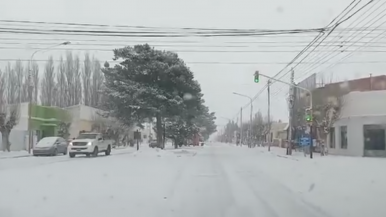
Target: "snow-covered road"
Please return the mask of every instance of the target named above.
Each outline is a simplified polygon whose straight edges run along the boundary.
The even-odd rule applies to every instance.
[[[105,217],[109,216],[120,217],[134,216],[139,217],[232,217],[236,216],[249,217],[255,216],[274,217],[289,216],[303,217],[364,216],[360,212],[352,213],[347,207],[354,206],[359,209],[360,203],[351,200],[341,201],[337,192],[341,183],[337,183],[336,191],[325,192],[336,205],[336,210],[332,203],[325,203],[306,196],[307,193],[323,189],[323,184],[314,182],[310,178],[307,183],[304,177],[289,177],[298,176],[298,172],[290,173],[286,171],[301,161],[283,158],[258,148],[250,149],[221,144],[213,144],[213,146],[189,148],[178,150],[162,150],[143,148],[137,153],[132,149],[118,150],[108,157],[69,159],[67,155],[62,157],[5,159],[0,161],[0,217],[66,217],[71,216],[94,217]],[[371,212],[372,217],[384,216],[385,206],[378,207],[376,203]],[[304,192],[292,183],[297,179],[302,180],[302,186],[308,190]],[[336,192],[339,197],[333,197]],[[385,202],[386,196],[382,196]]]

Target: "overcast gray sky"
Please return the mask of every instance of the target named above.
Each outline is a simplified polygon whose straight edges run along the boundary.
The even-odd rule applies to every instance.
[[[107,1],[75,0],[0,0],[0,19],[54,22],[66,22],[117,25],[168,27],[222,28],[288,29],[324,27],[353,0],[229,0],[225,1],[215,0],[198,0],[192,1],[170,0],[111,0]],[[207,105],[220,117],[233,118],[242,106],[248,103],[248,99],[233,95],[233,91],[253,97],[264,86],[266,79],[257,84],[253,83],[253,74],[256,69],[268,75],[274,75],[288,63],[317,34],[309,34],[281,36],[247,37],[162,39],[151,38],[87,37],[71,37],[63,35],[46,36],[0,33],[0,65],[2,69],[6,63],[5,59],[29,59],[34,48],[48,46],[43,43],[59,43],[65,39],[71,41],[72,45],[65,47],[83,58],[83,52],[89,52],[102,61],[112,59],[111,49],[125,45],[132,45],[146,42],[162,49],[186,51],[179,53],[192,69],[202,86]],[[321,76],[341,80],[380,74],[384,72],[386,64],[376,62],[386,60],[381,46],[377,47],[373,45],[365,47],[366,51],[378,50],[381,52],[357,52],[346,60],[347,64],[341,64],[325,69],[330,65],[338,61],[349,52],[341,52],[326,64],[300,65],[295,69],[297,81],[317,72],[322,72]],[[275,119],[287,120],[286,86],[275,84],[272,88],[272,114]],[[362,28],[364,26],[376,27],[386,21],[384,17],[371,21],[376,15],[376,10],[381,11],[386,8],[379,0],[378,5],[368,12],[369,16],[358,14],[359,20],[355,21],[355,17],[341,27],[355,24],[350,27]],[[378,35],[383,26],[361,40],[359,32],[355,40],[349,37],[351,33],[346,32],[339,36],[338,32],[332,35],[333,41],[360,41],[361,45]],[[267,113],[267,95],[265,91],[254,103],[255,111],[260,109],[263,113]],[[54,50],[35,55],[36,60],[45,60],[50,54],[57,60],[66,50]],[[217,124],[226,124],[226,119],[218,118]],[[15,27],[15,25],[0,23],[0,27]],[[243,119],[248,120],[249,109],[247,109]],[[226,52],[196,52],[198,51],[228,51]],[[246,61],[253,64],[234,64]],[[106,46],[95,45],[99,43],[109,44]],[[355,46],[346,50],[354,50],[359,47]],[[315,55],[325,55],[320,52],[315,52]],[[15,42],[20,44],[13,45],[8,42]],[[39,62],[42,70],[44,62]],[[44,25],[35,28],[48,28]],[[112,26],[109,30],[118,30]],[[284,80],[290,80],[287,75]],[[378,44],[385,38],[381,38]],[[360,25],[354,26],[362,21]],[[333,50],[332,45],[329,50]]]

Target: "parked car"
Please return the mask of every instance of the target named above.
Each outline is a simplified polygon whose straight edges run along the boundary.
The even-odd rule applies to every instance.
[[[113,140],[104,139],[102,134],[100,133],[81,133],[76,139],[72,140],[69,146],[69,156],[72,158],[76,156],[77,155],[82,154],[88,156],[92,155],[92,156],[96,157],[100,152],[104,152],[106,156],[111,154],[111,152],[112,146],[114,142]]]
[[[157,140],[151,140],[149,143],[149,147],[152,148],[162,148],[158,145]]]
[[[46,155],[55,156],[61,153],[65,155],[67,154],[68,144],[66,140],[64,138],[60,137],[45,137],[40,140],[33,149],[33,155],[36,156]]]

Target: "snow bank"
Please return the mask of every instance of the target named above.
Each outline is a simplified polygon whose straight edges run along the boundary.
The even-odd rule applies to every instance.
[[[371,214],[372,217],[384,216],[386,212],[386,206],[383,204],[386,199],[386,188],[384,187],[386,182],[386,159],[382,158],[366,158],[335,156],[329,156],[321,157],[319,153],[314,153],[314,159],[307,158],[300,152],[296,152],[291,156],[285,156],[285,149],[275,148],[271,148],[271,152],[267,152],[267,147],[263,148],[257,148],[260,155],[257,159],[256,165],[268,175],[281,182],[292,191],[302,195],[304,201],[310,203],[323,209],[331,211],[330,215],[338,216],[362,217]]]
[[[152,157],[156,156],[159,157],[176,156],[174,154],[168,151],[157,148],[141,147],[140,147],[139,151],[134,152],[133,155],[134,156],[145,156]]]
[[[15,158],[23,157],[27,157],[32,156],[26,151],[14,151],[10,152],[0,152],[0,159]]]

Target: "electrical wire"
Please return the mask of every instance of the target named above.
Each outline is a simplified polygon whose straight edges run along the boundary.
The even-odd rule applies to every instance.
[[[221,62],[211,61],[213,62],[207,61],[201,61],[203,62],[197,61],[189,61],[185,63],[191,64],[208,65],[255,65],[259,64],[264,65],[283,65],[288,63],[286,62]],[[336,64],[386,64],[386,61],[354,61],[350,62],[346,62],[338,63]],[[25,59],[7,58],[3,58],[5,59],[0,59],[0,62],[8,62],[19,61],[26,62],[30,61],[29,59]],[[119,63],[119,61],[109,60],[101,60],[98,62],[102,62]],[[49,60],[45,59],[35,59],[32,61],[41,62],[46,62]],[[314,64],[316,63],[310,62],[304,62],[301,64]],[[56,62],[60,62],[60,60],[59,59],[55,59],[52,61]]]
[[[330,22],[327,26],[333,26],[333,27],[324,39],[318,44],[320,45],[325,39],[326,38],[331,35],[331,34],[336,28],[336,27],[340,25],[348,20],[354,16],[349,16],[349,19],[344,19],[345,15],[340,18],[340,15],[344,13],[348,14],[350,12],[356,7],[351,7],[356,1],[357,0],[353,0],[341,13]],[[320,32],[300,53],[299,51],[299,54],[295,56],[295,58],[290,61],[285,67],[273,76],[273,77],[277,77],[279,75],[286,69],[290,66],[301,56],[314,44],[325,34],[324,32]],[[253,98],[252,103],[251,101],[252,104],[256,98],[263,92],[268,87],[267,83]],[[365,8],[366,7],[361,7],[360,9],[355,12],[354,11],[354,15]],[[372,0],[365,4],[365,6],[367,6],[374,1]],[[304,61],[304,60],[308,55],[300,61],[299,64]],[[313,52],[315,50],[317,46],[313,48]],[[334,29],[334,25],[332,25],[335,21],[335,27]],[[247,106],[251,105],[250,104],[249,102],[246,106]],[[291,71],[288,71],[288,72],[284,74],[287,74]],[[337,22],[336,20],[339,18]],[[239,114],[238,112],[236,116]],[[348,12],[348,13],[346,12],[348,10]]]
[[[154,46],[167,47],[184,47],[184,48],[188,47],[201,48],[251,48],[254,46],[246,45],[203,45],[199,44],[195,45],[189,44],[172,44],[174,43],[169,44],[165,43],[166,44],[153,44],[149,43]],[[80,43],[74,42],[76,43],[71,43],[71,46],[94,46],[109,47],[107,46],[116,47],[121,47],[128,46],[129,42],[125,44],[117,44],[95,43]],[[258,46],[259,48],[263,47],[264,48],[301,48],[305,46],[301,44],[263,44]],[[18,45],[29,46],[34,45],[43,46],[52,45],[52,43],[42,42],[33,42],[28,44],[19,42],[1,42],[3,38],[0,38],[0,45]],[[378,45],[370,45],[366,47],[372,47],[377,48],[382,47],[386,47],[386,42],[378,43]],[[337,43],[332,46],[341,47],[342,45],[341,43]],[[323,44],[319,47],[331,47],[327,44]],[[359,46],[364,46],[355,44],[354,47]],[[42,41],[44,40],[39,40]]]
[[[360,16],[351,23],[347,28],[355,28],[361,23],[369,17],[370,16],[367,16],[360,22],[356,25],[354,27],[350,27],[357,21],[369,11],[374,7],[377,5],[373,4],[370,8],[366,8],[368,9]],[[339,48],[341,47],[334,47],[334,48],[330,54],[328,52],[324,53],[324,56],[322,53],[322,57],[332,56],[331,55],[332,52],[334,56],[334,57],[342,53],[343,51],[342,50],[339,54]],[[348,16],[351,18],[360,11],[374,1],[369,1],[352,15]],[[363,25],[366,26],[365,29],[359,27],[359,29],[363,29],[363,31],[365,31],[371,27],[372,27],[372,25],[368,25],[369,22]],[[336,41],[334,39],[340,37],[341,33],[337,35],[331,40],[328,42],[332,42]],[[294,69],[301,64],[302,61],[299,62],[299,63],[295,65],[292,69]],[[284,76],[288,75],[289,71],[282,76],[278,78],[282,80]],[[283,90],[283,87],[273,94],[278,94],[279,92]],[[359,32],[355,33],[354,31],[349,37],[355,34],[358,35]],[[311,53],[310,53],[301,60],[303,60],[305,60]],[[313,60],[312,57],[310,60],[316,61],[318,62],[322,60]],[[369,31],[371,32],[376,30],[374,29],[373,29]],[[309,68],[308,70],[307,68],[306,72],[310,72]],[[368,35],[365,35],[361,38],[364,38]],[[346,50],[344,52],[351,52],[347,50]],[[377,7],[378,10],[381,7]],[[349,19],[343,19],[346,21]],[[310,68],[310,65],[306,66]],[[386,3],[384,2],[385,3],[380,6],[382,6]],[[331,58],[326,61],[329,62],[327,61],[333,58]],[[313,52],[314,55],[316,53],[314,52]],[[371,13],[369,14],[373,14],[375,13]],[[348,42],[350,41],[349,39]],[[319,53],[321,52],[316,52]]]
[[[336,47],[331,51],[334,52],[338,52],[341,48],[343,53],[344,52],[347,52],[347,48],[349,48],[356,45],[356,43],[360,42],[361,39],[365,39],[367,35],[365,35],[361,37],[353,43],[349,43],[350,42],[356,38],[357,36],[353,34],[349,35],[350,39],[343,45],[340,47]],[[385,10],[383,10],[383,11],[375,16],[369,21],[365,24],[363,24],[367,26],[366,28],[369,28],[382,18],[386,16]],[[319,59],[312,59],[312,58],[308,61],[322,62],[327,61],[327,62],[333,58],[339,55],[341,53],[335,53],[337,54],[326,54],[322,55]],[[302,70],[308,72],[309,72],[313,70],[318,67],[316,64],[316,66],[306,67]],[[372,31],[374,31],[384,24],[382,24],[377,27],[372,29]],[[369,15],[373,15],[375,11],[374,11],[368,15],[365,19],[369,17]],[[368,23],[369,23],[374,20],[375,19],[376,19],[372,24],[368,26]],[[377,37],[372,38],[373,40],[377,38],[379,36],[375,36]],[[385,5],[386,3],[385,1],[381,6]],[[364,46],[368,44],[366,43],[362,45],[360,46]],[[384,15],[378,18],[378,16],[383,14]],[[343,46],[346,48],[342,49],[344,47]],[[349,46],[346,45],[349,44]]]
[[[297,53],[300,51],[298,50],[170,50],[168,51],[179,53]],[[85,48],[81,47],[83,48],[53,48],[49,50],[71,50],[90,51],[105,51],[112,52],[115,48],[108,49],[94,48]],[[29,47],[25,48],[21,47],[0,47],[0,50],[32,50],[41,49],[45,47]],[[376,53],[382,53],[386,52],[386,50],[365,50],[361,52]],[[314,52],[326,52],[330,53],[332,51],[326,50],[319,50]],[[347,52],[351,52],[351,50],[347,50]],[[340,51],[336,51],[339,52],[340,54]]]

